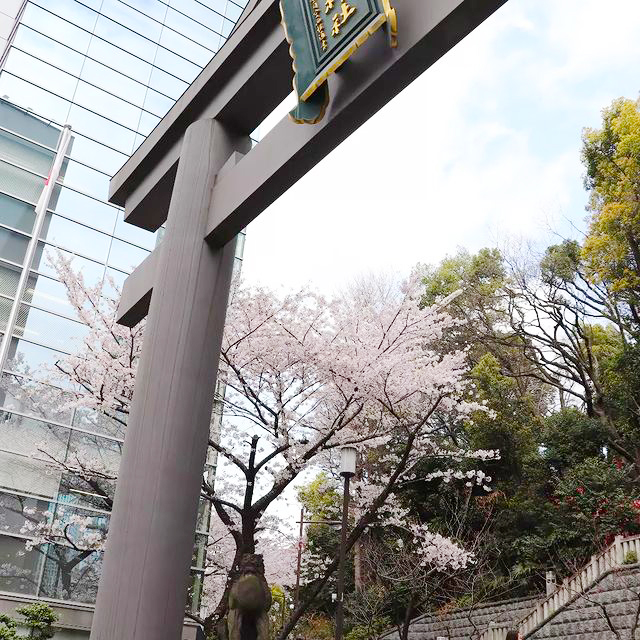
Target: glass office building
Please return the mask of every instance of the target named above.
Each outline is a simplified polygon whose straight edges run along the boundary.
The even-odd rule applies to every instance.
[[[37,387],[37,372],[74,350],[86,331],[67,302],[65,292],[46,258],[50,250],[60,250],[70,257],[88,285],[105,282],[109,275],[120,287],[127,275],[158,242],[154,234],[124,224],[122,210],[107,203],[108,181],[225,42],[247,0],[2,0],[0,11],[0,332],[5,332],[13,308],[15,317],[0,395],[0,591],[82,602],[94,601],[100,569],[101,553],[78,551],[67,545],[52,545],[25,551],[25,513],[31,521],[75,514],[91,517],[96,529],[108,528],[109,507],[71,472],[47,464],[42,450],[62,461],[79,455],[98,458],[106,469],[116,473],[124,434],[122,425],[76,410],[63,413],[25,403],[19,393],[11,393],[16,384]],[[59,178],[53,190],[33,260],[24,265],[34,226],[35,208],[52,166],[63,125],[71,125],[72,135]],[[204,557],[202,545],[195,545],[193,570],[196,591]],[[24,291],[20,297],[18,283],[23,270],[29,270]],[[207,518],[204,512],[198,529],[205,534]]]

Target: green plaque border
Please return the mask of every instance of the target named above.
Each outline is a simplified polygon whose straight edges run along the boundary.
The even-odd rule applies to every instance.
[[[390,4],[390,0],[365,0],[369,8],[367,14],[351,28],[344,40],[323,53],[314,27],[315,21],[312,11],[313,0],[279,0],[283,26],[293,62],[294,77],[293,82],[294,88],[299,98],[299,106],[289,114],[295,122],[301,123],[314,124],[320,121],[324,115],[329,99],[326,79],[334,72],[375,32],[386,23],[388,27],[390,45],[395,48],[397,40],[397,20],[395,11]],[[316,8],[320,9],[320,0],[315,0]]]

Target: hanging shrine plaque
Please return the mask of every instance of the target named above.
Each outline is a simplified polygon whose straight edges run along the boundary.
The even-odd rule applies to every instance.
[[[300,123],[314,124],[322,119],[329,99],[326,78],[346,61],[367,38],[381,27],[386,24],[391,47],[396,46],[397,30],[397,20],[395,11],[390,4],[390,0],[281,0],[280,5],[283,24],[293,60],[294,76],[294,86],[300,102],[290,114],[293,120]]]

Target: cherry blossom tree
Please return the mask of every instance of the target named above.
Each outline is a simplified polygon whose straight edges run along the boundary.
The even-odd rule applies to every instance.
[[[355,446],[365,464],[355,483],[357,518],[347,542],[349,550],[367,527],[402,514],[388,510],[397,484],[416,477],[416,467],[426,458],[441,460],[451,476],[459,463],[496,457],[496,451],[466,451],[455,445],[442,425],[464,420],[484,408],[473,401],[473,392],[467,387],[464,351],[444,351],[442,337],[457,326],[446,312],[447,299],[427,308],[420,308],[420,274],[414,273],[396,295],[383,297],[372,305],[351,295],[329,301],[308,289],[285,295],[238,284],[232,291],[221,355],[221,373],[227,391],[223,398],[224,424],[221,439],[211,438],[208,445],[220,458],[215,486],[204,479],[202,493],[227,531],[222,553],[234,552],[230,562],[225,558],[225,584],[215,609],[202,622],[209,633],[226,613],[228,589],[243,555],[259,552],[258,540],[271,511],[303,470],[315,465],[332,466],[343,444]],[[88,422],[107,420],[116,427],[126,425],[145,323],[131,329],[115,324],[115,303],[97,287],[89,288],[61,254],[53,260],[76,314],[90,327],[78,352],[57,362],[44,379],[51,389],[66,387],[64,407],[83,411]],[[71,460],[55,460],[49,454],[50,463],[62,465],[108,501],[114,486],[100,455],[95,460],[72,454]],[[424,536],[424,552],[429,561],[452,567],[461,560],[449,542],[417,531],[415,536]],[[54,521],[46,531],[37,531],[39,540],[57,541],[69,531]],[[285,638],[308,606],[309,601],[301,603],[280,634]],[[310,593],[312,599],[337,568],[337,558],[327,565],[324,577]],[[468,475],[468,482],[486,483],[480,468]],[[48,403],[46,396],[35,402]]]

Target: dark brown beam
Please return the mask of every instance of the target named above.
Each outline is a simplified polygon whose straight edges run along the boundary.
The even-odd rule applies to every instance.
[[[388,47],[385,35],[381,30],[342,67],[340,73],[330,78],[330,103],[325,119],[316,125],[297,125],[285,118],[227,175],[215,186],[208,230],[209,241],[215,246],[223,246],[352,133],[503,4],[505,0],[393,0],[400,24],[398,49],[393,50]],[[407,117],[414,117],[416,129],[421,126],[422,104],[415,104]],[[380,157],[380,179],[384,179],[384,166],[396,160],[391,157]],[[394,137],[393,127],[377,132],[382,137]],[[436,96],[440,100],[446,100],[446,96]]]

